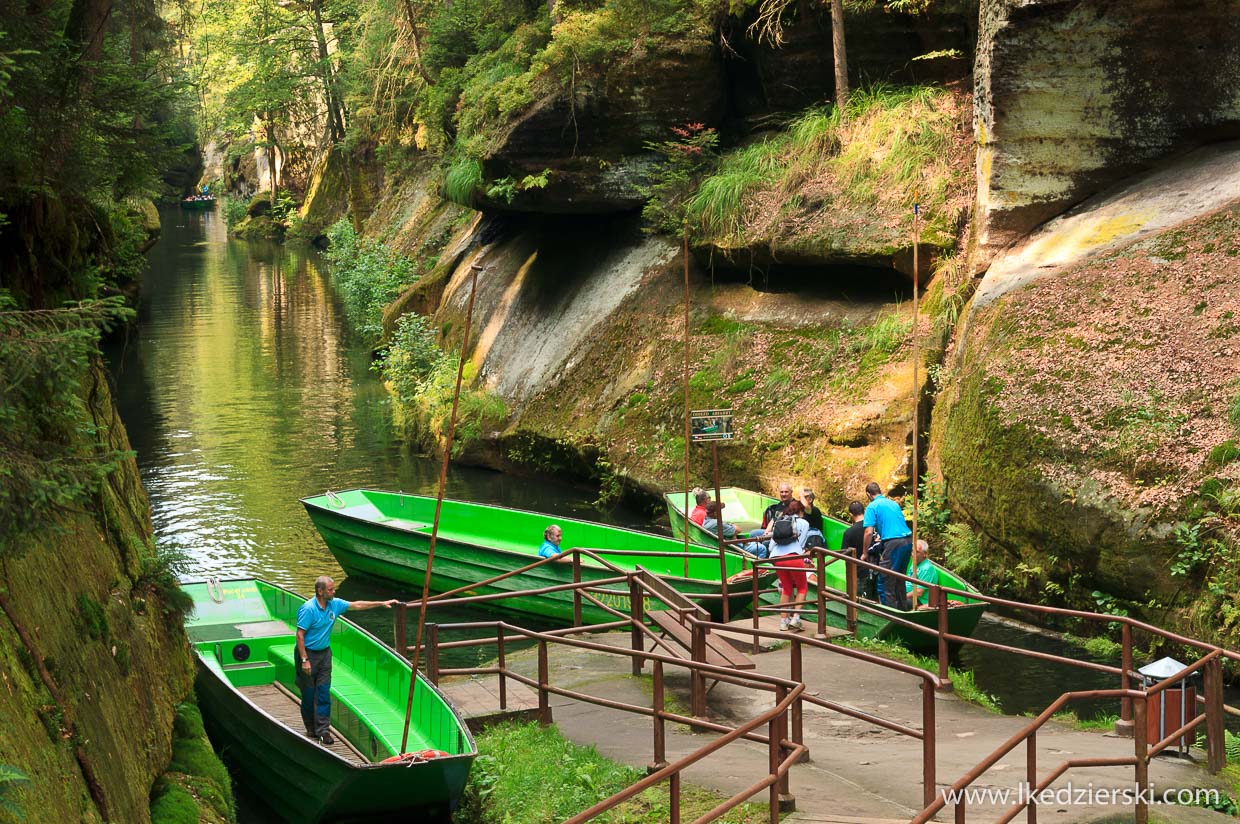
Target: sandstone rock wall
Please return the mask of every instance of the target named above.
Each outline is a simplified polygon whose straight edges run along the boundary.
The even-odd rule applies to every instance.
[[[2,583],[15,618],[26,629],[55,679],[76,727],[77,739],[65,740],[63,711],[38,678],[31,655],[8,616],[0,614],[0,763],[18,767],[33,779],[30,785],[14,794],[30,821],[80,821],[149,822],[149,795],[153,781],[165,768],[170,758],[174,707],[190,690],[194,670],[183,629],[160,612],[160,601],[134,583],[142,578],[143,560],[153,553],[148,506],[133,460],[111,476],[89,512],[70,512],[60,519],[60,531],[33,538],[24,556],[4,560]],[[128,439],[114,412],[104,375],[99,369],[92,374],[91,406],[96,422],[108,433],[111,448],[128,449]],[[77,744],[99,780],[104,810],[94,800],[73,751]]]
[[[1240,134],[1240,0],[983,0],[975,72],[979,253],[974,266],[982,271],[995,255],[1039,224],[1167,154],[1183,148]]]

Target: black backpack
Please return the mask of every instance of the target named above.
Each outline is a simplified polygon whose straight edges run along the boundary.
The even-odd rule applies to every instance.
[[[785,545],[796,541],[796,533],[792,519],[780,518],[775,521],[772,525],[772,538],[776,544]]]

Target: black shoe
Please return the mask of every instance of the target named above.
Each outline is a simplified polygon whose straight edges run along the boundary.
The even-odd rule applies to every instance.
[[[335,737],[328,731],[322,734],[319,738],[319,740],[322,745],[330,747],[335,744]]]

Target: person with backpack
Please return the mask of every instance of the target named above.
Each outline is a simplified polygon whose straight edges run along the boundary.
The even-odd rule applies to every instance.
[[[769,557],[775,559],[776,572],[780,585],[780,606],[805,601],[808,591],[808,579],[803,554],[809,531],[809,525],[802,516],[804,512],[801,502],[793,500],[788,503],[782,516],[777,517],[771,524],[771,537],[769,543]],[[788,612],[781,613],[780,626],[781,631],[802,631],[800,617],[801,605],[796,605]]]

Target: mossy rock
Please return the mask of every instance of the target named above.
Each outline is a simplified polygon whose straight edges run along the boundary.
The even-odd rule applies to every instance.
[[[272,206],[271,192],[257,192],[250,201],[246,210],[246,216],[253,218],[267,215],[271,212]]]

